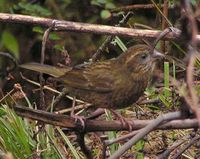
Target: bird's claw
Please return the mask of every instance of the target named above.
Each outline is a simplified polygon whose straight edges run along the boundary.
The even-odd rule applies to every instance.
[[[128,130],[131,131],[132,131],[132,127],[131,123],[128,122],[124,117],[120,117],[119,120],[123,127],[124,127],[128,126]]]
[[[131,131],[132,131],[132,125],[126,120],[128,119],[126,119],[121,115],[119,114],[115,111],[111,109],[111,113],[112,111],[113,115],[117,116],[115,117],[118,118],[123,127],[124,127],[128,126],[128,130]]]
[[[85,128],[85,126],[86,118],[83,116],[74,115],[72,116],[75,120],[75,123],[80,123],[82,127],[82,130],[86,129]]]

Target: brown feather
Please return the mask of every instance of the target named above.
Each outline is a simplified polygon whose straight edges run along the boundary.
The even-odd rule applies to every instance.
[[[151,78],[154,67],[155,60],[153,57],[149,47],[145,45],[137,45],[130,48],[125,52],[115,59],[108,60],[101,62],[91,63],[83,65],[76,66],[64,71],[59,69],[58,73],[54,71],[49,73],[57,77],[59,77],[56,79],[64,83],[65,87],[67,87],[69,91],[69,94],[76,96],[80,99],[93,104],[97,107],[108,108],[121,108],[126,107],[133,103],[137,101],[138,99],[143,93],[149,82]],[[33,65],[29,65],[25,64],[27,65],[22,65],[23,68],[26,68],[46,73],[49,72],[51,67],[43,66],[39,69]]]

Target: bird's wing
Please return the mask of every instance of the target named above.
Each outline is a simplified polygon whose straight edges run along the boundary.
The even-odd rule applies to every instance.
[[[110,67],[109,63],[105,62],[100,62],[102,63],[96,63],[92,64],[82,65],[78,67],[74,67],[71,71],[68,72],[64,75],[58,78],[59,81],[62,81],[67,85],[73,88],[79,89],[92,91],[104,93],[111,92],[113,89],[114,79],[113,75],[112,70]]]
[[[54,77],[59,77],[65,74],[73,68],[69,67],[62,67],[64,68],[54,66],[48,65],[37,63],[25,63],[27,64],[22,64],[18,66],[25,69],[32,70],[38,72],[40,72],[50,75]]]

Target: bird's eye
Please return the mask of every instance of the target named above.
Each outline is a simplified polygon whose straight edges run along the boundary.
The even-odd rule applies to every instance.
[[[141,59],[146,59],[147,55],[148,54],[142,54],[141,57]]]

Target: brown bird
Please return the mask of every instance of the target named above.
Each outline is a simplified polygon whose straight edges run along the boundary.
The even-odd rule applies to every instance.
[[[104,108],[113,109],[124,108],[137,101],[138,99],[143,93],[148,84],[151,79],[155,64],[156,59],[164,56],[156,50],[152,51],[152,49],[146,45],[136,45],[131,47],[117,58],[111,59],[104,61],[86,64],[80,65],[70,68],[61,68],[61,69],[51,66],[30,63],[21,65],[22,68],[24,68],[53,75],[58,80],[64,84],[68,91],[70,95],[75,96],[80,99],[89,103],[91,103],[97,108]]]

